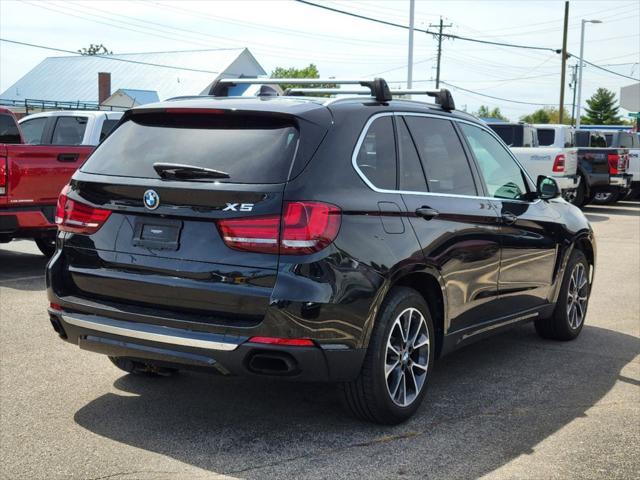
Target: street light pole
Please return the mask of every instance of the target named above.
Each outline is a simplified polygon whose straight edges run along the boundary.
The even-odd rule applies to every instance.
[[[414,20],[415,0],[410,0],[410,12],[408,50],[408,60],[407,83],[407,88],[412,89],[413,63],[413,48],[414,26]]]
[[[582,87],[583,67],[584,45],[585,23],[603,23],[599,20],[589,20],[581,19],[581,29],[580,52],[579,64],[578,81],[577,102],[576,125],[576,129],[579,129],[581,124],[581,99]]]

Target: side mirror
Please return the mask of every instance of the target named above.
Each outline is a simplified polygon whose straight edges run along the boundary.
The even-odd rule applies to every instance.
[[[560,190],[556,182],[553,178],[541,175],[537,179],[537,194],[540,199],[547,200],[555,198],[560,195]]]

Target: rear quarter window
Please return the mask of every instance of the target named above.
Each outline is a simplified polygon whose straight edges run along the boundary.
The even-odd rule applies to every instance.
[[[160,178],[153,167],[154,163],[174,163],[209,168],[228,173],[230,178],[217,181],[236,183],[281,183],[287,180],[296,151],[299,138],[298,130],[290,121],[274,117],[227,114],[169,114],[156,112],[136,114],[116,128],[94,152],[81,169],[86,173],[143,178]]]
[[[537,132],[539,144],[541,146],[552,146],[555,142],[555,131],[552,129],[544,129],[538,128]]]

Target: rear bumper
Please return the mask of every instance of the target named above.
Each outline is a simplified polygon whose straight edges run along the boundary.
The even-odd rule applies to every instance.
[[[617,175],[610,175],[610,185],[612,186],[619,187],[623,189],[629,188],[631,184],[632,178],[632,174],[621,174]]]
[[[573,190],[577,189],[580,183],[581,177],[578,175],[573,175],[571,176],[553,177],[561,191],[566,191]]]
[[[365,353],[363,349],[284,346],[249,342],[247,337],[173,328],[138,322],[125,321],[101,316],[59,310],[49,308],[49,314],[52,325],[61,338],[86,350],[111,356],[126,357],[146,363],[169,367],[203,369],[225,375],[237,375],[279,377],[290,380],[327,382],[351,380],[358,375]]]
[[[22,208],[0,209],[0,235],[8,235],[14,237],[24,237],[28,238],[42,236],[43,233],[49,234],[56,229],[54,218],[55,206],[34,206],[32,207]]]

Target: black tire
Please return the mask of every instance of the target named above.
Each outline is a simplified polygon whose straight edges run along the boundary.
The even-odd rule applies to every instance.
[[[43,238],[35,239],[35,242],[38,248],[45,257],[51,258],[55,252],[56,248],[55,243],[55,237],[47,237]]]
[[[424,397],[435,360],[435,333],[429,309],[423,297],[415,290],[405,287],[398,287],[390,291],[380,310],[370,338],[369,346],[358,378],[343,385],[344,400],[350,411],[357,417],[364,420],[382,424],[397,424],[410,418],[418,409]],[[408,319],[400,316],[404,312],[409,312],[408,339],[415,334],[415,339],[408,342],[412,345],[422,345],[426,334],[428,343],[414,350],[400,348],[395,361],[389,356],[387,342],[394,339],[400,328],[396,320]],[[391,392],[391,387],[387,385],[387,377],[399,379],[396,389],[407,404],[399,405]],[[388,360],[396,365],[388,375],[384,375]],[[404,398],[401,394],[401,385],[404,389]],[[413,398],[409,403],[408,391]],[[407,382],[402,384],[402,378]]]
[[[585,180],[582,176],[579,184],[573,195],[569,200],[570,203],[578,207],[582,207],[585,203],[586,195],[586,191]]]
[[[557,302],[553,314],[548,318],[540,318],[535,320],[535,328],[538,334],[543,338],[565,341],[572,340],[578,337],[584,325],[584,321],[586,317],[591,286],[589,280],[590,266],[583,252],[575,249],[572,253],[566,268]],[[580,309],[582,313],[582,318],[578,324],[570,314],[569,305],[569,298],[570,286],[574,272],[579,265],[581,265],[585,274],[586,282],[585,286],[579,290],[580,297],[585,296],[586,300]],[[575,312],[579,311],[577,305]]]
[[[165,377],[177,374],[179,370],[171,368],[160,367],[140,362],[124,357],[118,357],[108,356],[109,360],[118,368],[130,374],[152,376],[161,376]]]
[[[612,191],[610,192],[598,192],[594,197],[592,203],[600,205],[616,203],[620,197],[620,191]]]
[[[629,189],[629,190],[625,198],[625,199],[630,200],[634,200],[640,198],[640,187],[636,186]]]

